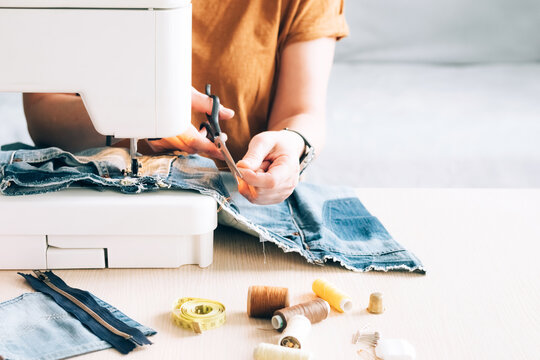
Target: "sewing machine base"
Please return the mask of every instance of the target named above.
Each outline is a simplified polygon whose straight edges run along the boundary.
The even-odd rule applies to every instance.
[[[216,202],[210,197],[187,191],[164,191],[134,195],[127,195],[109,191],[100,192],[87,189],[69,189],[62,192],[14,197],[0,196],[0,250],[0,269],[53,269],[98,268],[172,268],[187,264],[197,264],[203,268],[212,264],[213,252],[213,232],[217,225]]]

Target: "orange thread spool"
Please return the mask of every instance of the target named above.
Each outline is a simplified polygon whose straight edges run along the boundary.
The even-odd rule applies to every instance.
[[[303,315],[309,319],[312,324],[317,323],[327,318],[330,312],[330,305],[324,300],[319,298],[313,300],[278,310],[274,312],[274,316],[272,318],[272,326],[279,331],[283,331],[292,317],[296,315]]]
[[[271,318],[274,312],[275,311],[289,306],[289,297],[287,288],[266,286],[250,286],[248,291],[247,302],[247,313],[249,317],[264,318]]]

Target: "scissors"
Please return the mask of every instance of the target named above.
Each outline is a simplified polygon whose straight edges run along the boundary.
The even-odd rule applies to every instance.
[[[211,85],[206,83],[206,95],[213,99],[213,103],[212,110],[210,115],[206,114],[207,122],[201,123],[200,130],[204,127],[207,131],[207,138],[214,143],[223,155],[226,163],[231,172],[235,177],[238,183],[238,179],[243,179],[242,175],[238,169],[227,147],[224,139],[224,135],[221,131],[219,124],[219,116],[220,104],[219,97],[211,94]]]

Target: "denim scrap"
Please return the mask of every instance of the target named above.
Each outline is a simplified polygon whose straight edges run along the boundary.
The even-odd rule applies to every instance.
[[[59,277],[51,271],[37,272],[35,277],[30,274],[19,273],[35,290],[48,295],[52,297],[56,303],[69,313],[74,316],[88,329],[95,335],[107,342],[118,351],[123,354],[127,354],[133,350],[138,346],[151,345],[151,341],[137,328],[129,325],[119,319],[106,308],[100,305],[92,294],[87,291],[70,287]],[[102,322],[98,321],[83,308],[72,300],[74,299],[98,316],[101,320],[113,327],[117,330],[124,333],[123,336],[104,326]],[[72,296],[71,300],[68,296]]]
[[[24,195],[56,191],[73,186],[82,186],[100,189],[110,188],[130,194],[163,189],[193,190],[215,199],[222,210],[219,214],[219,222],[258,237],[262,241],[272,242],[287,252],[296,252],[306,258],[308,262],[321,265],[331,259],[352,271],[381,271],[398,270],[425,273],[425,269],[418,258],[395,241],[376,217],[372,216],[362,204],[352,188],[323,186],[301,182],[290,197],[280,204],[261,206],[252,204],[239,194],[234,179],[230,173],[219,172],[212,160],[196,155],[186,155],[142,156],[143,169],[140,178],[128,177],[124,175],[130,163],[129,153],[125,148],[94,148],[74,155],[57,148],[0,151],[0,193],[7,195]],[[144,169],[154,169],[146,173]]]
[[[0,303],[0,353],[5,359],[44,360],[51,360],[62,359],[90,352],[106,349],[112,347],[109,343],[100,339],[91,332],[79,321],[63,309],[48,295],[41,293],[25,293],[19,297]],[[116,318],[129,325],[136,328],[148,336],[156,334],[156,331],[140,324],[104,301],[92,295],[95,300],[102,306],[108,309]]]

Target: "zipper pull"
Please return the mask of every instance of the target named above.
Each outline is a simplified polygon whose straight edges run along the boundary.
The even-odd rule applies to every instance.
[[[39,280],[46,282],[50,282],[50,280],[47,275],[43,273],[39,270],[33,270],[34,273]]]
[[[143,346],[144,344],[136,339],[134,338],[136,337],[130,336],[126,338],[125,339],[131,342],[137,346]]]

